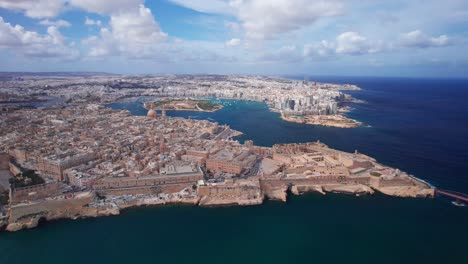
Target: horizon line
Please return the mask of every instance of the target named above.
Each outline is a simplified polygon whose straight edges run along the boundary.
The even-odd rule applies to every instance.
[[[301,76],[305,78],[312,77],[327,77],[331,78],[336,77],[344,78],[348,77],[353,78],[390,78],[413,79],[468,79],[468,76],[426,76],[384,75],[356,75],[316,74],[318,75],[301,73],[293,74],[263,74],[231,73],[118,73],[102,71],[33,71],[0,71],[0,75],[11,74],[60,74],[64,75],[69,74],[101,74],[123,76],[136,76],[151,75],[155,76],[170,75],[183,75],[200,76],[204,75],[227,76],[253,76],[276,77],[297,77]]]

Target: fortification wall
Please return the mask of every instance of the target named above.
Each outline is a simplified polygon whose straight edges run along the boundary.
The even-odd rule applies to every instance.
[[[389,180],[380,179],[379,183],[379,187],[384,187],[403,186],[414,186],[416,185],[415,181],[409,178],[396,178],[392,179],[387,179]]]
[[[53,183],[48,183],[36,185],[20,188],[13,189],[11,193],[10,200],[12,204],[23,202],[32,201],[60,194],[59,184],[55,182],[51,182]]]
[[[43,217],[48,220],[71,217],[80,215],[82,209],[84,205],[88,204],[93,201],[95,197],[93,193],[83,193],[85,194],[76,195],[73,197],[68,199],[46,200],[38,202],[28,204],[14,205],[10,207],[9,223],[21,222],[33,218]]]
[[[199,196],[212,196],[221,197],[226,196],[235,197],[239,197],[239,198],[247,196],[257,196],[261,191],[259,185],[255,186],[248,186],[240,185],[242,186],[224,185],[219,185],[217,186],[199,186],[197,192]]]
[[[146,186],[142,187],[124,188],[107,189],[95,190],[100,195],[113,195],[117,196],[124,195],[151,194],[166,193],[175,193],[180,191],[186,188],[192,188],[193,183],[179,183],[177,184],[169,184],[157,186]]]
[[[130,177],[118,178],[104,178],[97,181],[92,185],[95,190],[102,191],[108,189],[138,188],[149,188],[158,186],[161,187],[166,185],[177,184],[182,184],[189,185],[196,184],[198,180],[203,179],[203,173],[187,175],[174,175],[162,177],[135,178]]]
[[[281,179],[275,178],[264,178],[260,180],[265,184],[269,184],[271,186],[282,186],[286,184],[299,185],[315,185],[338,184],[363,184],[368,185],[370,181],[370,177],[349,177],[341,176],[332,175],[328,176],[315,176],[308,178],[279,178]]]

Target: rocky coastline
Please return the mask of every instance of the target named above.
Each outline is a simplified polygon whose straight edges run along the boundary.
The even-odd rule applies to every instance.
[[[98,195],[93,191],[81,193],[72,198],[65,200],[47,200],[15,205],[10,208],[10,218],[8,222],[3,223],[3,229],[10,232],[34,228],[44,221],[52,221],[62,219],[69,219],[90,218],[119,215],[125,209],[147,206],[161,206],[175,204],[184,204],[194,206],[210,207],[227,206],[251,206],[263,204],[265,200],[273,200],[286,202],[288,198],[288,194],[297,195],[301,195],[309,193],[318,193],[324,195],[332,195],[336,193],[359,196],[364,195],[372,195],[378,192],[390,196],[407,198],[430,197],[434,197],[434,189],[422,189],[415,186],[411,187],[405,187],[397,186],[380,188],[359,184],[296,185],[290,186],[283,184],[271,189],[259,189],[260,195],[256,197],[241,197],[229,196],[225,197],[213,196],[200,196],[193,193],[189,194],[184,191],[176,193],[160,195],[143,195],[137,198],[129,200],[118,197],[107,198],[104,200],[99,200]]]

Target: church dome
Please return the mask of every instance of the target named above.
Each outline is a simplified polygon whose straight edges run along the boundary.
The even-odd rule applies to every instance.
[[[151,109],[150,109],[147,114],[148,117],[152,118],[156,118],[157,116],[157,112],[155,110]]]

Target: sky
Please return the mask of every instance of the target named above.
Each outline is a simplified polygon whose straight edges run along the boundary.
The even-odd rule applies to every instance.
[[[462,0],[212,0],[0,0],[0,71],[78,71],[135,74],[184,73],[292,75],[380,76],[429,77],[468,77],[468,1]]]

